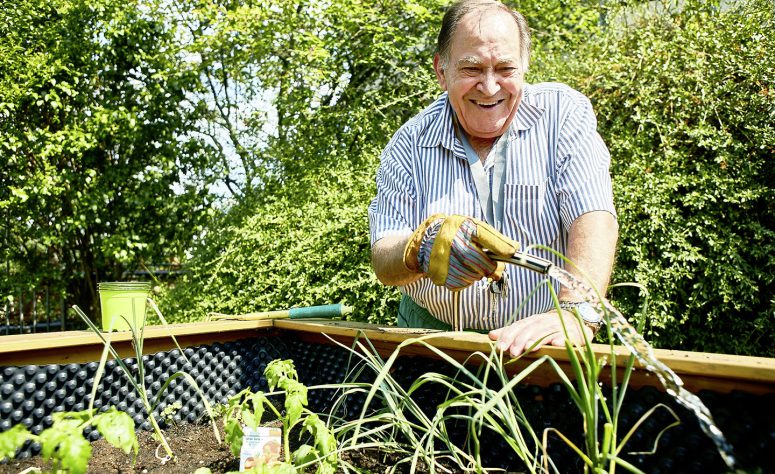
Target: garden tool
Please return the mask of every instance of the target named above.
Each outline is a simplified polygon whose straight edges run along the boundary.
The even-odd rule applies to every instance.
[[[283,310],[256,312],[236,315],[232,315],[212,312],[208,314],[207,321],[215,320],[256,320],[287,319],[285,318],[296,319],[330,318],[351,313],[354,308],[340,304],[329,304],[316,306],[294,308]]]
[[[535,271],[542,274],[547,274],[554,263],[548,260],[529,255],[526,253],[516,253],[510,257],[505,256],[486,250],[484,252],[491,260],[501,262],[512,264]]]

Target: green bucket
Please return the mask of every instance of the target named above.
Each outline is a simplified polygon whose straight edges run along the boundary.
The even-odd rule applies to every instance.
[[[133,329],[137,331],[141,330],[145,323],[146,311],[146,303],[151,287],[151,283],[143,282],[103,282],[98,284],[102,317],[102,331],[121,331]]]

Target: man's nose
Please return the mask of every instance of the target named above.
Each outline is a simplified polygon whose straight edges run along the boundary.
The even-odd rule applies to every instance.
[[[491,71],[485,71],[482,76],[480,81],[478,85],[479,91],[488,96],[494,95],[498,92],[500,88],[496,74]]]

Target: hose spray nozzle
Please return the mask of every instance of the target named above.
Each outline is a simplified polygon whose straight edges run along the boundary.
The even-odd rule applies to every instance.
[[[488,250],[485,250],[485,254],[492,260],[512,264],[543,274],[547,274],[550,268],[555,265],[551,261],[530,255],[526,253],[522,253],[518,252],[511,257],[505,257],[495,254]]]

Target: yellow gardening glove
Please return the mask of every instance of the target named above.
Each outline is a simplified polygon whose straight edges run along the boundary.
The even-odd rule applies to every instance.
[[[428,274],[434,284],[446,287],[451,290],[460,290],[485,277],[500,280],[506,265],[501,262],[494,262],[484,252],[484,248],[502,257],[512,257],[519,249],[519,244],[505,236],[486,223],[466,216],[437,214],[429,217],[415,230],[405,248],[404,255],[404,264],[410,271]]]

